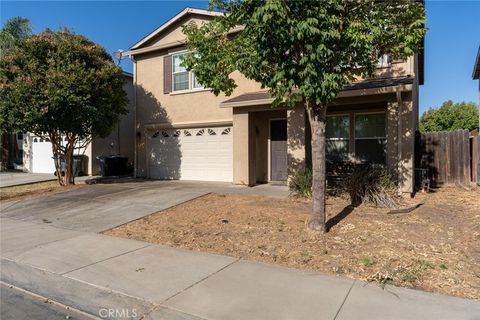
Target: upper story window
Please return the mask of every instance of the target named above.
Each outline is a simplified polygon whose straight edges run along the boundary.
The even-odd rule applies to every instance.
[[[172,56],[172,91],[180,91],[196,89],[202,89],[203,87],[197,80],[194,74],[186,69],[185,67],[181,66],[182,61],[182,57],[186,55],[185,51],[184,53],[176,54]]]
[[[378,68],[385,68],[390,67],[392,63],[392,59],[391,55],[387,54],[382,54],[378,60],[377,65]]]

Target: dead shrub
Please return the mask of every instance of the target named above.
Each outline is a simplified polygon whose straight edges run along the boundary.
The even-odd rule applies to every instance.
[[[343,190],[349,194],[352,204],[357,206],[363,203],[365,204],[383,208],[397,208],[396,193],[397,179],[391,170],[382,165],[370,164],[366,165],[360,165],[355,168],[352,173],[347,176],[343,184]]]

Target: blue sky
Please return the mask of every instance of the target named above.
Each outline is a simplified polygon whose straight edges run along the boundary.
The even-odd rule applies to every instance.
[[[1,25],[11,17],[22,16],[32,20],[35,32],[39,32],[48,27],[54,29],[67,26],[77,33],[82,34],[106,47],[110,53],[118,49],[126,49],[166,21],[185,7],[207,8],[207,1],[104,1],[85,1],[81,2],[71,1],[36,1],[32,2],[22,1],[0,1]],[[450,99],[456,101],[478,101],[478,85],[471,77],[476,54],[480,43],[480,1],[427,1],[427,15],[429,31],[426,38],[425,82],[420,91],[420,110],[424,111],[429,107],[438,106],[444,101]],[[132,67],[130,60],[123,60],[122,67],[127,71],[131,71]]]

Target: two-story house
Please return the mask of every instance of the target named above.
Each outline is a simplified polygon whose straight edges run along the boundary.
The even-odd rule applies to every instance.
[[[135,168],[137,176],[159,179],[172,179],[214,181],[224,181],[247,185],[276,181],[286,181],[291,174],[311,161],[309,124],[302,104],[292,109],[271,107],[272,100],[267,90],[262,90],[259,84],[247,79],[237,72],[232,75],[238,86],[231,96],[216,96],[197,82],[195,76],[180,65],[182,56],[186,51],[182,25],[194,23],[198,25],[209,21],[219,14],[211,11],[187,8],[132,46],[128,53],[134,64],[136,141]],[[327,134],[327,152],[329,161],[348,160],[383,163],[396,170],[400,177],[400,189],[405,192],[413,192],[414,137],[418,119],[418,87],[423,81],[423,56],[414,56],[404,61],[390,61],[386,58],[379,65],[377,78],[359,81],[344,89],[334,103],[328,107]]]

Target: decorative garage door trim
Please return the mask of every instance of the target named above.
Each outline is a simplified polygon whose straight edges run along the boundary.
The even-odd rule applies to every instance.
[[[230,126],[234,125],[232,120],[220,120],[218,121],[193,122],[178,122],[172,123],[168,122],[160,123],[156,123],[146,124],[145,127],[148,130],[171,129],[179,129],[192,128],[209,127]]]
[[[149,130],[147,134],[147,173],[150,178],[163,179],[197,180],[202,181],[226,181],[231,182],[233,179],[233,141],[232,126],[226,126],[216,127],[214,126],[206,127],[184,128]]]

